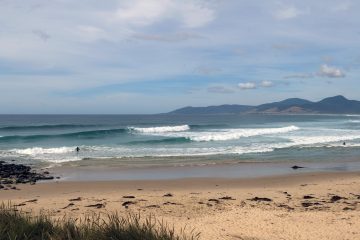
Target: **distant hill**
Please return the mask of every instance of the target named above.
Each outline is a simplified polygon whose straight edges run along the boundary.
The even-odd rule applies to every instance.
[[[257,106],[241,105],[225,105],[202,107],[191,107],[191,106],[178,109],[169,113],[172,114],[243,114],[258,113],[281,114],[296,114],[307,113],[330,114],[360,114],[360,101],[352,100],[347,100],[344,96],[337,96],[326,98],[318,102],[312,102],[304,99],[296,98],[292,98],[277,102],[262,104]]]
[[[180,114],[219,114],[238,113],[250,111],[254,108],[252,106],[240,105],[222,105],[218,106],[198,107],[185,107],[171,112],[169,113]]]

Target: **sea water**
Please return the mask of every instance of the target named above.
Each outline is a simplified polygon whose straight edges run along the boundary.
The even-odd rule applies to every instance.
[[[8,161],[13,160],[24,163],[46,165],[62,164],[85,165],[128,165],[132,166],[155,165],[174,165],[215,164],[229,162],[254,162],[263,161],[267,162],[288,161],[313,161],[311,162],[358,160],[360,155],[360,115],[173,115],[161,114],[159,115],[0,115],[0,160]],[[79,152],[75,151],[76,147],[80,148]]]

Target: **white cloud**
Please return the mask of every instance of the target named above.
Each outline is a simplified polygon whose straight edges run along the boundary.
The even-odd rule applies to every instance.
[[[302,14],[304,14],[304,12],[293,6],[288,6],[286,7],[282,6],[281,8],[277,10],[274,14],[275,18],[280,19],[278,20],[283,20],[295,18]]]
[[[320,71],[318,73],[319,76],[325,77],[336,78],[340,78],[345,77],[345,73],[340,69],[332,66],[326,65],[328,64],[323,64],[322,66],[321,64]]]
[[[317,76],[333,78],[340,78],[345,77],[345,72],[339,68],[332,66],[327,65],[329,64],[322,64],[319,71],[314,73],[297,73],[284,76],[284,79],[289,79],[293,78],[298,79],[303,79],[312,78],[317,75]]]
[[[239,83],[238,86],[240,89],[245,90],[252,89],[256,89],[256,84],[252,82],[248,82],[246,83]]]
[[[274,86],[274,83],[271,81],[265,80],[261,82],[260,86],[265,87],[270,87]]]
[[[180,22],[184,27],[193,28],[201,27],[214,20],[215,16],[214,10],[210,8],[202,1],[183,1],[161,0],[135,0],[128,2],[127,6],[121,6],[112,18],[120,22],[125,22],[131,25],[146,26],[154,24],[165,19],[171,19]]]

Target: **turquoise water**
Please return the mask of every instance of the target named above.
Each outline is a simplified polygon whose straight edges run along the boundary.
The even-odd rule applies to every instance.
[[[20,162],[39,164],[68,164],[91,165],[102,164],[109,165],[113,164],[126,165],[169,165],[208,164],[237,161],[293,161],[297,160],[312,161],[340,161],[344,159],[353,159],[357,160],[360,153],[360,115],[214,115],[210,116],[164,115],[0,115],[0,160],[16,160]],[[74,150],[77,146],[81,149],[78,153]]]

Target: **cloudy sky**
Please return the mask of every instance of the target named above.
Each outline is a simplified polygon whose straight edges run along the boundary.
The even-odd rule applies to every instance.
[[[360,99],[360,2],[356,0],[303,0],[299,1],[255,0],[83,0],[0,0],[0,113],[152,113],[165,112],[188,105],[199,106],[226,104],[256,104],[296,97],[318,100],[324,97],[341,94],[353,99]]]

